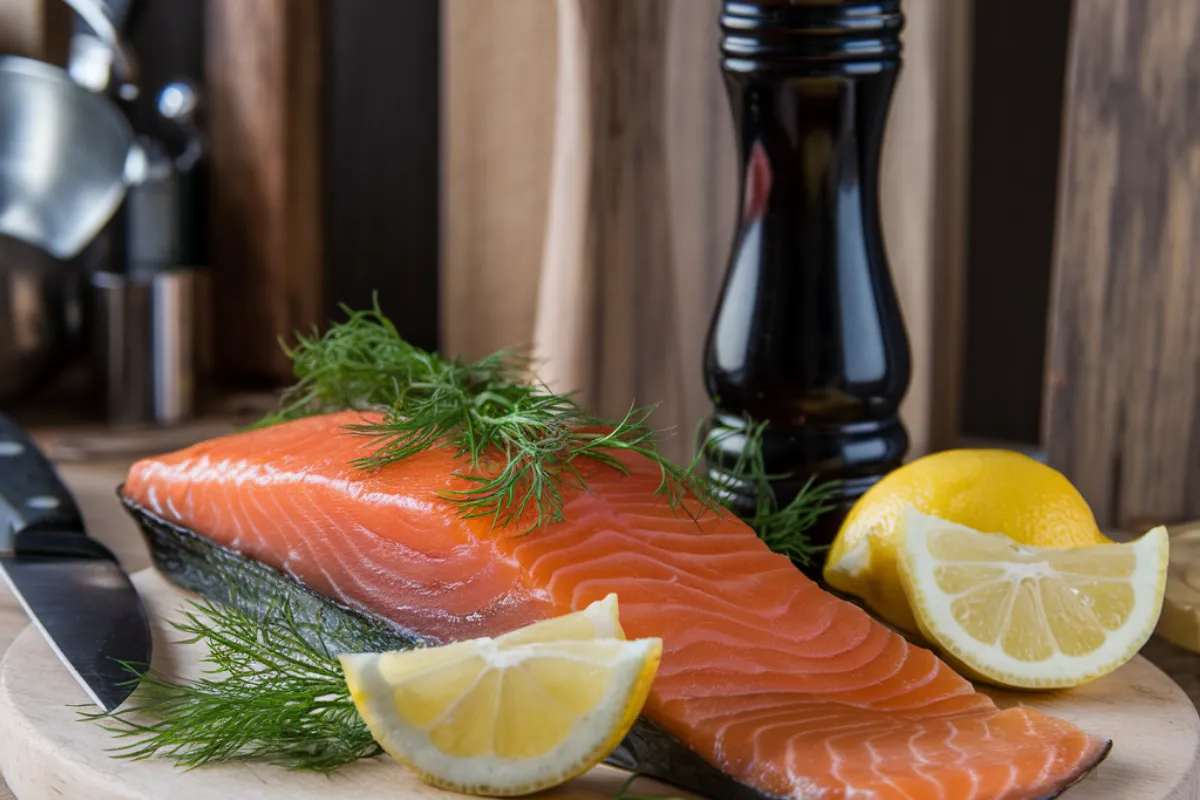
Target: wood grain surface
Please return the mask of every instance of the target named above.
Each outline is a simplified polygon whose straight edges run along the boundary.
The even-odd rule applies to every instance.
[[[128,461],[100,461],[82,465],[58,465],[59,474],[71,489],[82,511],[90,534],[108,546],[128,571],[139,571],[150,566],[150,558],[135,525],[116,500],[115,487],[123,480],[128,468]],[[0,653],[6,653],[10,645],[29,624],[29,620],[15,598],[4,583],[0,580]],[[0,781],[0,800],[14,800],[14,796],[5,781]],[[5,740],[6,734],[0,733],[0,740]]]
[[[69,703],[86,703],[85,697],[36,629],[27,629],[12,645],[0,669],[0,723],[7,734],[0,758],[4,773],[20,800],[57,800],[62,797],[92,800],[158,800],[168,795],[175,800],[293,800],[301,797],[328,800],[391,797],[419,800],[449,800],[463,795],[430,787],[408,770],[387,757],[358,762],[329,775],[295,772],[262,765],[224,764],[185,773],[163,758],[139,762],[115,761],[108,751],[114,739],[98,725],[81,724]],[[154,666],[159,672],[194,679],[202,674],[203,645],[181,643],[167,620],[177,618],[188,597],[153,570],[145,570],[133,578],[150,616],[155,641]],[[611,800],[630,774],[602,765],[583,777],[537,795],[542,800]],[[682,798],[696,797],[648,780],[639,783],[639,791]]]
[[[727,258],[737,196],[731,121],[718,66],[718,0],[646,0],[617,4],[449,0],[444,24],[446,165],[444,174],[442,327],[444,347],[449,353],[475,357],[507,345],[538,343],[546,378],[563,388],[581,389],[585,399],[609,414],[622,414],[632,401],[664,403],[656,422],[685,430],[710,411],[700,376],[703,342]],[[678,457],[690,454],[685,436],[670,444]]]
[[[653,0],[612,3],[607,0],[561,0],[558,4],[560,34],[556,134],[547,239],[542,265],[535,339],[544,379],[559,391],[578,391],[581,401],[605,415],[621,415],[633,404],[659,403],[657,425],[671,425],[684,421],[683,393],[699,389],[697,372],[679,356],[683,337],[700,340],[710,314],[711,302],[687,312],[704,327],[682,326],[671,232],[668,162],[672,149],[666,135],[669,3]],[[712,53],[700,57],[712,69]]]
[[[66,66],[69,49],[73,13],[61,0],[0,0],[0,53],[24,56],[49,62],[61,66]]]
[[[406,340],[423,349],[438,349],[439,251],[439,187],[446,144],[440,122],[443,49],[439,33],[444,4],[434,1],[320,0],[327,11],[322,33],[324,40],[324,173],[323,177],[325,313],[332,319],[343,319],[341,305],[368,309],[377,295],[380,306]],[[478,97],[486,97],[496,75],[487,72],[477,79]],[[488,123],[468,127],[469,134],[487,142]],[[513,122],[519,125],[524,115],[514,108]]]
[[[1200,5],[1192,0],[1091,0],[1075,6],[1068,72],[1054,277],[1051,304],[1044,433],[1050,463],[1066,472],[1090,502],[1101,524],[1143,530],[1154,522],[1177,522],[1200,516],[1200,241],[1200,86],[1195,77],[1200,67]]]
[[[385,796],[441,800],[460,796],[426,786],[409,771],[386,758],[351,765],[330,776],[296,773],[259,765],[227,764],[184,773],[166,761],[115,762],[107,750],[113,744],[110,735],[98,726],[81,724],[69,704],[86,699],[36,629],[28,628],[14,641],[0,668],[0,722],[6,733],[5,747],[0,750],[0,764],[20,800],[45,800],[86,795],[91,800],[156,800],[168,794],[176,800],[220,800],[230,797],[276,800],[318,796],[332,800]],[[1042,694],[991,692],[1001,706],[1028,705],[1070,721],[1095,734],[1111,738],[1115,746],[1106,760],[1067,795],[1099,800],[1195,800],[1200,719],[1180,688],[1149,662],[1138,657],[1112,675],[1074,691]],[[150,615],[155,636],[155,667],[164,673],[197,678],[204,647],[177,643],[166,621],[178,614],[187,597],[153,570],[147,570],[133,577]],[[610,800],[628,774],[602,765],[583,778],[538,795],[545,800]],[[692,797],[647,780],[641,791],[661,796]]]
[[[661,404],[655,423],[674,426],[680,434],[668,446],[675,458],[691,455],[686,435],[711,409],[701,379],[702,351],[730,251],[739,188],[733,126],[719,65],[719,0],[632,0],[628,2],[514,0],[448,0],[444,30],[447,158],[444,177],[442,326],[444,347],[451,353],[475,357],[503,346],[536,341],[546,378],[559,388],[574,390],[605,414],[622,414],[632,402]],[[903,413],[917,453],[950,443],[956,431],[963,256],[969,15],[963,5],[945,0],[911,0],[907,7],[906,52],[886,133],[881,194],[889,256],[913,344],[915,376]]]
[[[952,446],[958,436],[964,305],[967,157],[970,105],[970,29],[972,4],[949,0],[905,0],[902,62],[884,134],[879,193],[885,246],[908,335],[912,358],[912,379],[900,412],[910,438],[910,457]]]
[[[548,205],[553,135],[557,44],[557,16],[550,0],[444,0],[443,5],[443,118],[441,348],[449,354],[474,360],[503,347],[531,344]]]
[[[291,364],[278,346],[278,337],[309,329],[322,318],[321,91],[321,3],[316,0],[212,0],[207,4],[206,59],[208,136],[211,150],[211,260],[216,322],[214,326],[216,369],[226,377],[285,379],[291,375]]]
[[[1147,680],[1162,684],[1153,669],[1139,660],[1102,682],[1094,685],[1085,692],[1099,692],[1110,708],[1123,702],[1122,698],[1132,694],[1138,704],[1132,719],[1108,717],[1108,711],[1098,711],[1097,722],[1079,721],[1100,734],[1115,736],[1117,748],[1096,777],[1112,774],[1114,780],[1129,780],[1130,776],[1147,775],[1160,768],[1164,754],[1150,755],[1142,762],[1130,748],[1129,731],[1142,730],[1147,722],[1169,732],[1171,746],[1188,746],[1186,738],[1177,735],[1181,729],[1169,720],[1181,718],[1178,711],[1186,706],[1186,698],[1181,694],[1144,693],[1141,688]],[[117,502],[114,488],[123,479],[129,465],[124,460],[61,465],[59,469],[79,502],[91,533],[110,547],[130,572],[149,566],[149,557],[134,524]],[[1200,656],[1172,646],[1155,637],[1142,652],[1177,680],[1194,703],[1200,700]],[[27,626],[27,621],[12,597],[0,585],[0,651],[4,651],[16,635]],[[1007,697],[997,694],[1000,702],[1028,702],[1030,698],[1044,697],[1045,710],[1060,714],[1062,701],[1073,693],[1043,696],[1019,694]],[[1106,795],[1081,793],[1086,783],[1072,792],[1088,798],[1100,798]],[[1186,798],[1198,796],[1186,792],[1186,783],[1175,796]],[[0,784],[0,800],[10,800],[11,796]],[[578,794],[578,800],[591,800],[597,794]],[[1152,795],[1107,795],[1125,798],[1153,797]],[[63,692],[80,691],[68,681]],[[226,797],[253,797],[243,792],[234,792]],[[260,785],[266,781],[257,770],[254,778]],[[323,789],[321,797],[335,797]],[[1109,694],[1105,686],[1114,687],[1115,694]],[[0,736],[7,740],[7,732],[0,730]],[[191,800],[182,794],[177,800]]]

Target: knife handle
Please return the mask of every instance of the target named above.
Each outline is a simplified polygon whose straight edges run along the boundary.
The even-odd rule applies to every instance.
[[[51,464],[28,435],[15,422],[0,413],[0,528],[8,528],[3,533],[17,534],[26,531],[51,529],[82,537],[86,534],[82,517],[72,496]]]

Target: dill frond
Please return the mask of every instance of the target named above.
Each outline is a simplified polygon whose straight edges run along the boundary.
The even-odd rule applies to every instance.
[[[153,671],[144,676],[131,704],[111,713],[81,712],[81,718],[97,722],[125,743],[113,748],[113,757],[137,760],[164,756],[185,769],[226,761],[255,761],[295,770],[330,771],[357,760],[382,753],[357,712],[332,647],[315,645],[286,600],[274,606],[264,620],[256,619],[234,607],[193,601],[181,620],[172,623],[188,643],[203,642],[208,649],[203,677],[193,681],[179,681]]]
[[[520,525],[525,533],[563,519],[564,489],[587,489],[587,474],[597,466],[627,471],[617,452],[637,453],[653,461],[662,473],[658,491],[672,507],[694,516],[719,509],[694,471],[675,464],[658,452],[663,435],[646,424],[654,406],[635,407],[617,421],[586,414],[569,395],[555,393],[530,377],[532,362],[518,350],[503,350],[470,364],[421,350],[404,341],[376,304],[370,311],[346,311],[347,320],[331,327],[323,336],[298,337],[298,344],[286,352],[294,360],[297,383],[283,394],[279,410],[260,422],[259,426],[346,408],[379,411],[381,420],[347,426],[348,430],[371,441],[373,451],[353,464],[362,469],[378,469],[411,457],[435,445],[451,445],[466,464],[458,473],[470,486],[443,495],[458,505],[464,517],[490,517],[493,527]],[[684,502],[689,496],[699,502],[691,505]]]
[[[745,439],[735,462],[725,469],[731,478],[754,485],[756,504],[753,513],[744,520],[772,551],[787,556],[801,566],[811,566],[826,548],[813,542],[807,533],[822,516],[835,508],[832,501],[838,485],[836,481],[817,482],[816,476],[810,476],[787,505],[780,507],[771,481],[790,477],[786,475],[772,475],[767,472],[762,443],[768,421],[755,422],[747,417],[742,428],[720,430],[716,436],[707,440],[697,451],[703,455],[712,457],[720,443],[731,437],[741,436]],[[719,495],[728,509],[733,510],[733,498],[726,493]]]

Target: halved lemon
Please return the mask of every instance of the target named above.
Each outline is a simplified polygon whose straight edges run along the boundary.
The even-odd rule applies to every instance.
[[[643,708],[661,660],[661,639],[625,640],[616,617],[616,598],[611,597],[580,612],[536,624],[496,638],[482,638],[433,648],[377,654],[347,654],[340,659],[355,706],[381,747],[432,785],[465,793],[499,796],[525,795],[566,782],[601,762],[621,741]]]
[[[829,586],[861,599],[872,611],[905,632],[919,632],[901,584],[898,565],[905,509],[910,505],[925,513],[983,531],[1000,531],[1020,543],[1037,547],[1077,547],[1110,542],[1100,531],[1088,503],[1065,476],[1043,463],[1018,452],[994,449],[962,449],[937,452],[918,458],[889,473],[860,497],[844,521],[828,553],[823,575]]]
[[[1079,685],[1111,672],[1134,656],[1152,633],[1162,608],[1168,559],[1168,537],[1165,528],[1155,528],[1135,542],[1062,549],[1025,546],[1003,535],[982,532],[921,513],[908,507],[899,564],[903,587],[921,632],[969,677],[1004,686],[1024,688],[1053,688]]]

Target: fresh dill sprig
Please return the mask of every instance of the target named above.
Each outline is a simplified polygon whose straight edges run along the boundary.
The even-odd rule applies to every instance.
[[[286,350],[295,363],[296,384],[283,395],[280,409],[262,421],[262,425],[345,408],[379,411],[380,420],[347,426],[350,431],[370,440],[374,451],[353,463],[361,469],[376,469],[407,459],[437,444],[449,444],[468,465],[457,473],[470,485],[443,494],[458,505],[464,517],[490,517],[493,527],[519,525],[526,532],[563,519],[564,489],[586,489],[588,476],[598,467],[628,472],[618,453],[637,453],[656,463],[662,475],[657,491],[671,506],[695,516],[718,507],[695,472],[675,464],[658,452],[663,435],[646,424],[654,406],[634,407],[620,420],[601,419],[582,410],[570,395],[557,394],[530,377],[531,359],[517,351],[503,350],[472,363],[446,359],[406,343],[376,304],[370,311],[347,312],[347,321],[332,326],[323,336],[299,337],[297,346]]]
[[[297,334],[297,344],[292,347],[281,341],[281,347],[292,362],[296,382],[282,393],[278,409],[251,427],[260,427],[329,411],[347,409],[365,410],[389,406],[394,402],[401,387],[428,382],[441,364],[441,360],[418,349],[403,339],[391,321],[382,312],[377,301],[370,310],[354,311],[343,305],[346,322],[331,326],[323,335],[314,329],[311,336]]]
[[[772,484],[774,480],[789,477],[785,475],[772,475],[767,472],[762,439],[769,422],[751,420],[747,417],[742,428],[728,428],[709,438],[698,451],[711,457],[716,454],[721,443],[735,436],[744,437],[737,460],[725,469],[730,478],[753,485],[756,501],[754,511],[745,521],[772,551],[787,556],[802,566],[811,566],[826,547],[811,542],[808,532],[821,516],[836,508],[831,502],[838,485],[836,481],[816,482],[816,476],[810,476],[787,505],[780,507]],[[734,499],[727,493],[716,493],[726,507],[734,511]]]
[[[183,682],[154,672],[143,677],[132,705],[111,713],[81,713],[84,719],[96,721],[118,737],[132,740],[113,749],[114,757],[141,760],[156,756],[167,757],[185,769],[225,761],[257,761],[296,770],[330,771],[352,762],[382,753],[355,709],[339,663],[328,647],[313,644],[286,601],[275,605],[265,620],[255,619],[234,607],[198,601],[173,626],[188,637],[186,643],[202,642],[210,649],[203,678]]]

